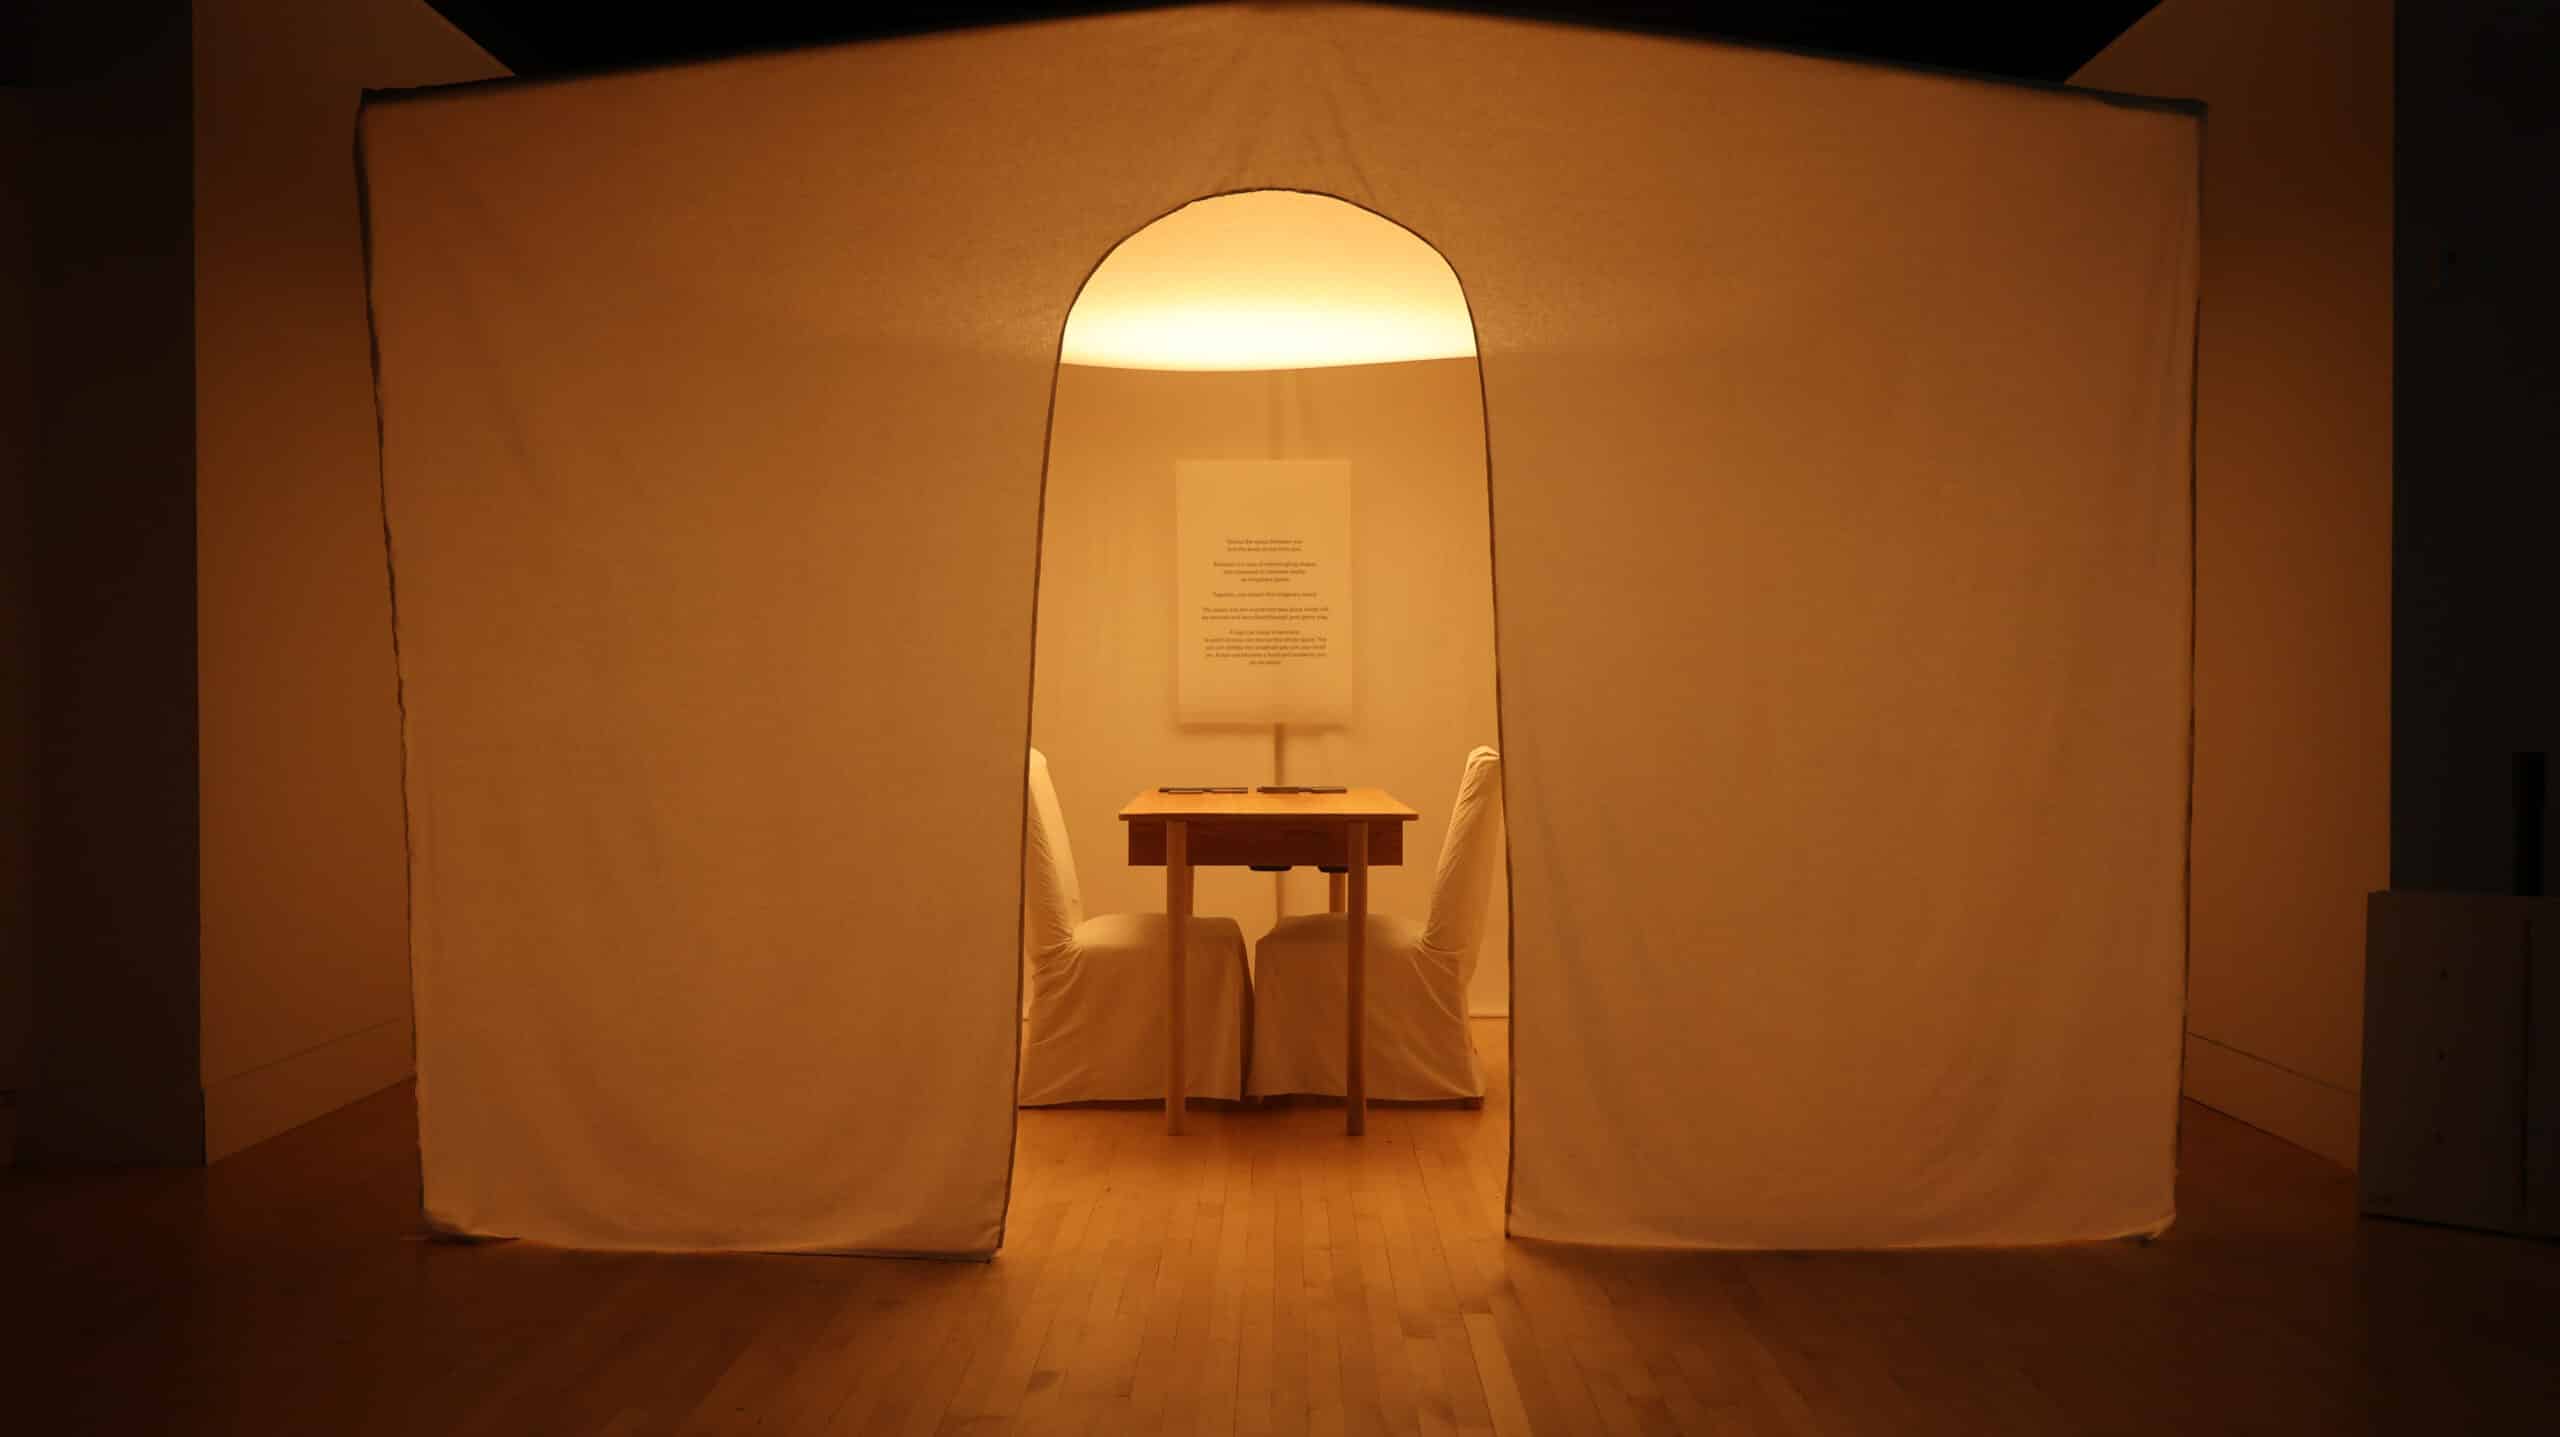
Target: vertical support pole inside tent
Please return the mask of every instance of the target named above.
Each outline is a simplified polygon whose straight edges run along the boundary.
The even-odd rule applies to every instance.
[[[1272,784],[1276,786],[1287,784],[1285,723],[1275,722],[1273,727]],[[1274,890],[1274,924],[1287,917],[1286,880],[1289,872],[1285,869],[1273,874]]]
[[[1192,908],[1192,869],[1188,858],[1186,821],[1176,818],[1167,820],[1165,841],[1167,937],[1166,946],[1168,956],[1165,1100],[1166,1133],[1179,1136],[1184,1130],[1185,1108],[1187,985],[1187,930]]]
[[[1348,825],[1348,870],[1346,1048],[1346,1131],[1352,1135],[1365,1134],[1365,926],[1369,896],[1369,823],[1363,818]]]

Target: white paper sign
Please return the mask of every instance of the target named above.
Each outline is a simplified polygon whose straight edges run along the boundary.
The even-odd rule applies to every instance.
[[[1176,465],[1177,721],[1190,724],[1261,723],[1336,725],[1350,722],[1353,696],[1350,493],[1348,461],[1178,461]]]

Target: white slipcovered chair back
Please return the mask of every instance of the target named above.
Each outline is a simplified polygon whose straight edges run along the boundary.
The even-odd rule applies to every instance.
[[[1479,746],[1469,752],[1441,852],[1422,940],[1425,949],[1457,960],[1464,980],[1471,980],[1488,921],[1489,899],[1503,852],[1500,756],[1494,748]]]
[[[1085,916],[1067,828],[1045,756],[1035,748],[1030,751],[1028,773],[1030,816],[1025,835],[1025,937],[1035,953],[1054,952],[1068,945]]]

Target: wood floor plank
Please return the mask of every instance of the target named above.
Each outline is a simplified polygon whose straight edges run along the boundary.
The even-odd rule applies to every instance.
[[[1825,1254],[1605,1252],[1504,1239],[1509,1128],[1501,1033],[1483,1037],[1490,1093],[1482,1111],[1379,1106],[1364,1140],[1344,1136],[1338,1106],[1201,1107],[1181,1139],[1141,1105],[1024,1112],[1005,1250],[989,1263],[594,1253],[419,1241],[413,1096],[398,1088],[199,1172],[10,1173],[0,1180],[0,1306],[17,1336],[4,1355],[9,1432],[374,1433],[1012,1433],[1096,1437],[1148,1432],[1261,1434],[1724,1432],[1800,1437],[2059,1432],[2109,1437],[2177,1431],[2539,1433],[2560,1408],[2560,1246],[2357,1218],[2350,1175],[2205,1109],[2184,1110],[2177,1225],[2156,1241],[2005,1251]]]
[[[1311,1429],[1311,1388],[1309,1318],[1309,1288],[1303,1172],[1312,1159],[1304,1132],[1283,1129],[1278,1138],[1284,1163],[1272,1193],[1272,1292],[1273,1320],[1270,1413],[1275,1437],[1301,1437]],[[1285,1123],[1285,1114],[1273,1115]]]
[[[1529,1418],[1514,1371],[1497,1325],[1490,1312],[1463,1314],[1462,1322],[1487,1399],[1490,1425],[1502,1437],[1529,1437],[1536,1429]]]
[[[752,1430],[769,1433],[823,1432],[859,1391],[882,1381],[898,1350],[883,1334],[911,1330],[934,1300],[919,1263],[848,1263],[863,1270],[858,1278],[847,1278],[835,1308],[826,1318],[796,1365],[763,1395]]]

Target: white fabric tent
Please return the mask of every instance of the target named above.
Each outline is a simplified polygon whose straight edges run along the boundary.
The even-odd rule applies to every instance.
[[[1514,1235],[1609,1243],[1810,1247],[2042,1242],[2157,1230],[2171,1218],[2181,1006],[2189,715],[2191,355],[2199,121],[2174,109],[1701,44],[1390,8],[1263,6],[1153,11],[581,80],[425,93],[367,107],[362,134],[407,765],[424,1204],[439,1228],[590,1246],[987,1253],[1001,1243],[1012,1129],[1025,763],[1044,432],[1062,326],[1084,276],[1119,239],[1195,197],[1263,186],[1335,193],[1412,227],[1452,262],[1476,317],[1490,458],[1514,958]]]

